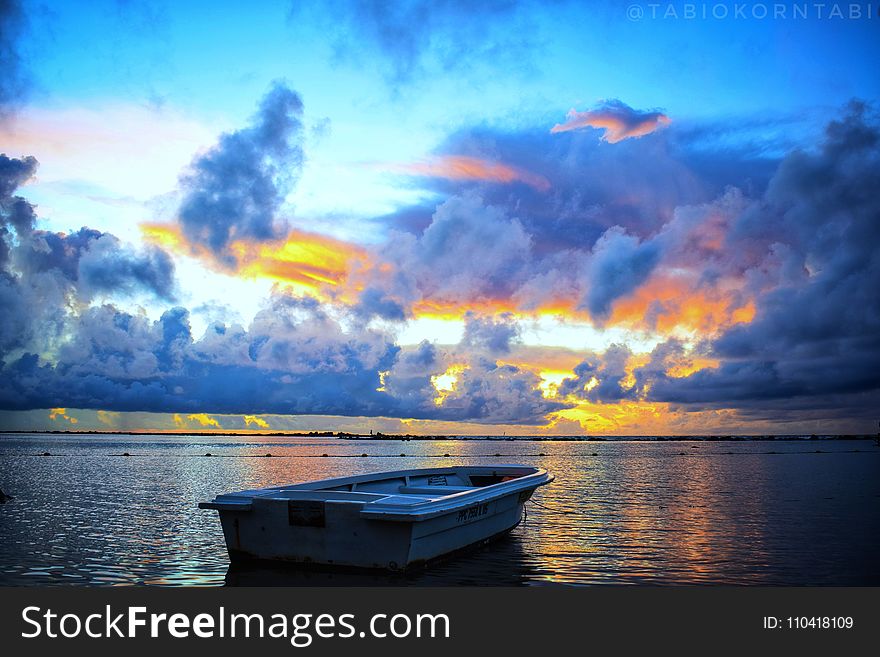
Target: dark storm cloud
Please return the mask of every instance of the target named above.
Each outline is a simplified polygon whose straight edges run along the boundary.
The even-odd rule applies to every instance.
[[[173,262],[167,252],[155,247],[148,247],[141,254],[122,245],[118,239],[109,234],[104,234],[94,242],[80,260],[78,273],[79,287],[82,294],[89,297],[101,292],[130,294],[141,289],[152,291],[159,298],[170,300],[174,297],[175,270]]]
[[[23,55],[20,46],[26,27],[26,19],[21,4],[18,0],[0,0],[0,119],[15,108],[22,98],[28,86],[28,76]]]
[[[75,232],[68,234],[36,230],[20,243],[13,253],[13,265],[25,278],[42,273],[61,277],[74,288],[78,297],[86,301],[101,293],[131,294],[144,290],[166,300],[173,297],[174,279],[174,265],[169,255],[157,247],[148,247],[139,252],[123,243],[111,234],[84,227]]]
[[[15,195],[15,191],[35,175],[38,164],[37,160],[31,156],[20,158],[10,158],[4,154],[0,154],[0,226],[13,229],[21,236],[26,236],[33,230],[35,219],[34,206],[21,196]]]
[[[15,191],[35,174],[38,164],[34,157],[26,157],[18,159],[8,157],[4,154],[0,154],[0,270],[4,267],[9,257],[10,250],[12,246],[12,230],[20,237],[28,236],[33,229],[35,220],[34,206],[21,196],[15,195]]]
[[[842,118],[829,122],[823,142],[813,149],[794,151],[783,160],[761,200],[750,204],[737,216],[727,236],[727,249],[741,257],[744,277],[756,297],[757,312],[754,321],[729,328],[711,344],[711,355],[723,361],[718,368],[705,369],[684,378],[668,378],[659,370],[651,373],[650,399],[711,407],[727,403],[742,407],[819,402],[844,394],[865,395],[880,388],[880,223],[880,121],[874,109],[855,101],[844,112]]]
[[[428,342],[402,353],[387,336],[372,330],[348,330],[322,312],[319,305],[277,296],[247,327],[214,323],[200,340],[192,337],[187,310],[173,307],[154,322],[107,305],[85,309],[69,328],[70,335],[52,364],[29,352],[8,361],[0,371],[0,409],[19,410],[62,406],[120,411],[361,415],[473,421],[543,423],[545,414],[563,405],[542,398],[536,374],[480,358],[474,360],[442,407],[434,403],[436,392],[430,377],[444,371],[453,355],[439,356]]]
[[[638,224],[607,229],[590,247],[579,251],[588,285],[583,304],[600,320],[615,299],[641,286],[655,266],[701,270],[698,290],[737,280],[742,287],[728,298],[739,307],[746,298],[755,302],[755,318],[702,337],[696,345],[670,340],[655,347],[647,364],[632,366],[632,353],[624,346],[613,346],[603,354],[589,354],[559,386],[559,394],[608,404],[625,399],[670,403],[675,410],[733,409],[754,420],[790,422],[798,417],[848,418],[863,422],[873,414],[880,392],[880,196],[880,120],[874,108],[856,101],[828,124],[823,140],[811,148],[795,150],[784,157],[758,197],[750,197],[733,188],[709,202],[678,206],[659,230],[638,238]],[[681,368],[691,369],[694,358],[718,362],[682,377]],[[540,253],[541,236],[531,232],[534,253]]]
[[[730,308],[742,307],[750,298],[722,286],[754,266],[768,247],[765,238],[753,237],[754,245],[738,244],[735,251],[724,248],[724,236],[738,215],[764,194],[781,159],[780,151],[811,131],[793,117],[758,118],[720,123],[681,122],[659,132],[609,145],[588,132],[549,133],[547,128],[503,130],[481,126],[463,129],[449,137],[434,153],[439,158],[471,158],[529,171],[549,182],[547,190],[475,179],[419,178],[416,182],[446,199],[433,210],[423,205],[408,207],[382,219],[393,229],[414,235],[391,239],[379,257],[399,266],[397,279],[371,283],[408,310],[412,301],[427,297],[466,302],[498,298],[527,311],[541,306],[550,294],[589,312],[596,322],[608,321],[616,302],[635,293],[657,273],[680,267],[695,274],[687,284],[718,297],[723,289]],[[462,208],[461,199],[471,199],[469,210],[455,215],[481,217],[473,199],[509,221],[479,221],[485,228],[478,232],[463,227],[453,232],[461,239],[470,234],[484,246],[485,258],[441,239],[447,252],[465,255],[454,260],[455,272],[447,270],[442,263],[419,274],[420,262],[431,262],[426,236],[443,234],[442,227],[451,227],[447,205]],[[485,273],[485,264],[495,262],[495,243],[507,242],[519,234],[523,238],[502,267]],[[644,317],[645,326],[654,326],[663,313],[676,312],[658,301]],[[756,144],[765,137],[770,145],[761,151]]]
[[[712,202],[728,185],[740,183],[761,195],[779,160],[770,153],[757,154],[750,148],[738,150],[736,133],[723,142],[716,141],[710,126],[701,131],[692,126],[673,126],[662,132],[609,145],[584,132],[550,134],[544,127],[511,131],[478,126],[463,129],[450,136],[437,150],[437,156],[463,156],[484,159],[533,173],[550,182],[548,191],[521,185],[495,184],[481,180],[418,179],[420,185],[448,197],[477,189],[488,205],[503,207],[519,219],[534,240],[537,254],[572,248],[589,249],[606,230],[616,225],[641,238],[649,237],[670,220],[676,207]],[[390,224],[417,234],[429,225],[430,209],[414,205],[386,218]]]
[[[880,121],[875,113],[859,103],[851,105],[843,118],[829,124],[825,140],[818,151],[796,151],[783,161],[761,204],[742,215],[732,228],[732,244],[747,244],[757,239],[786,246],[767,258],[767,267],[754,273],[754,286],[768,288],[761,296],[761,314],[754,323],[730,331],[715,347],[721,355],[746,357],[797,348],[806,349],[829,340],[851,340],[850,349],[858,349],[861,340],[869,340],[865,346],[874,347],[873,339],[880,329],[880,299],[875,291],[880,288],[880,198],[875,191],[880,187]]]
[[[177,213],[184,232],[191,243],[207,246],[223,261],[235,265],[235,257],[228,249],[230,242],[237,239],[268,240],[282,237],[287,227],[276,214],[300,174],[303,162],[302,139],[302,102],[296,93],[280,83],[276,83],[263,99],[251,125],[246,128],[222,135],[217,145],[194,161],[181,181],[185,196]]]
[[[38,162],[34,157],[30,156],[17,159],[8,157],[6,154],[0,154],[0,197],[5,205],[7,200],[13,198],[13,194],[18,188],[35,174],[38,166]]]
[[[377,370],[391,365],[397,349],[377,335],[368,333],[363,339],[348,333],[316,311],[279,302],[256,317],[248,332],[239,326],[213,325],[201,340],[193,340],[186,309],[172,307],[156,322],[120,311],[108,305],[86,309],[72,327],[71,338],[61,349],[56,363],[46,363],[29,353],[6,365],[0,391],[0,403],[5,408],[44,408],[66,403],[73,407],[177,412],[374,414],[387,407],[387,397],[374,392],[378,384]]]
[[[87,228],[68,234],[35,229],[35,207],[16,193],[17,188],[33,176],[38,162],[32,157],[17,159],[0,154],[0,306],[4,319],[0,326],[0,357],[16,349],[30,349],[41,352],[51,349],[54,341],[65,332],[68,322],[67,311],[71,306],[90,301],[99,296],[124,296],[145,292],[166,300],[172,298],[174,290],[174,265],[167,253],[155,247],[137,251],[110,234]]]

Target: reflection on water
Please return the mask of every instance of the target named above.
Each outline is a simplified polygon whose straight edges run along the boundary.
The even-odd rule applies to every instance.
[[[351,441],[301,438],[15,435],[0,435],[0,488],[16,498],[0,507],[0,584],[179,585],[478,585],[667,583],[880,585],[880,566],[874,556],[880,521],[880,450],[869,441],[740,443],[457,441]],[[556,474],[556,482],[539,490],[528,507],[528,519],[505,540],[408,576],[348,574],[264,567],[230,567],[216,514],[195,507],[218,492],[408,467],[513,462],[538,465]]]
[[[535,563],[524,554],[520,537],[516,535],[509,535],[491,544],[436,564],[426,569],[409,573],[373,573],[366,571],[345,572],[327,569],[317,570],[307,570],[281,565],[261,564],[230,564],[224,582],[230,586],[433,586],[468,585],[518,586],[535,582],[545,578]]]

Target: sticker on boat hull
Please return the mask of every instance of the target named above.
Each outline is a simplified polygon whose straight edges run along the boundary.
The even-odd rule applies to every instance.
[[[460,510],[456,519],[459,523],[475,519],[487,514],[489,510],[489,503],[478,505]]]

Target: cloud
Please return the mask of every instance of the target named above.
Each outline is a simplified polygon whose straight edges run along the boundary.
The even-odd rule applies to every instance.
[[[49,412],[49,419],[53,421],[57,421],[61,420],[66,421],[75,426],[78,422],[78,418],[74,417],[67,414],[67,408],[52,408]]]
[[[317,304],[278,297],[248,328],[214,324],[199,341],[192,338],[188,313],[183,308],[172,308],[155,321],[105,305],[87,309],[68,323],[69,338],[51,361],[28,353],[6,362],[0,384],[0,405],[4,408],[45,408],[63,405],[53,400],[71,399],[63,406],[118,411],[161,411],[185,414],[224,413],[255,415],[266,413],[320,413],[374,415],[379,410],[393,410],[393,400],[376,391],[379,371],[390,368],[398,349],[377,332],[366,331],[362,336],[349,332],[321,312]]]
[[[783,160],[762,198],[743,205],[731,221],[724,238],[724,249],[732,258],[716,263],[727,274],[738,269],[746,291],[754,297],[754,319],[728,327],[710,342],[707,355],[720,361],[719,367],[705,368],[685,377],[673,377],[656,365],[638,375],[650,384],[650,398],[699,408],[729,406],[754,410],[810,408],[867,417],[880,388],[880,302],[875,292],[880,286],[880,202],[872,190],[880,187],[880,119],[872,107],[855,101],[845,109],[841,118],[829,121],[824,139],[815,149],[794,151]],[[865,407],[847,400],[864,399]]]
[[[27,26],[26,19],[21,4],[18,0],[4,0],[0,5],[0,120],[15,108],[22,98],[26,90],[29,82],[23,54],[20,48],[20,43]]]
[[[364,288],[382,290],[382,294],[408,310],[414,308],[420,312],[442,311],[448,308],[509,298],[528,274],[528,264],[531,257],[531,239],[517,218],[508,216],[503,208],[485,205],[478,193],[468,192],[448,199],[437,207],[430,224],[420,236],[397,233],[384,245],[379,248],[375,258],[383,265],[364,274],[369,282]]]
[[[226,273],[233,273],[246,278],[264,277],[287,283],[314,296],[327,295],[327,290],[345,283],[352,271],[369,267],[369,254],[363,247],[323,235],[299,230],[291,230],[286,234],[272,240],[236,239],[227,244],[225,250],[234,259],[218,260],[215,253],[206,246],[189,240],[180,226],[172,223],[145,223],[140,226],[143,236],[148,243],[182,254],[197,257],[208,268]]]
[[[243,418],[247,427],[250,427],[252,424],[262,429],[269,429],[270,426],[266,420],[262,418],[255,415],[244,415]]]
[[[67,234],[35,229],[36,216],[34,206],[14,191],[34,175],[38,163],[32,156],[18,159],[0,155],[0,305],[5,319],[0,325],[0,357],[22,348],[41,353],[54,352],[63,338],[69,320],[68,310],[102,297],[127,297],[143,294],[165,300],[173,298],[175,285],[174,266],[166,252],[154,247],[137,250],[108,233],[86,228]]]
[[[287,227],[277,213],[292,185],[298,178],[303,164],[302,137],[302,102],[297,94],[282,84],[276,82],[263,99],[250,127],[221,135],[218,144],[196,159],[180,181],[185,194],[178,213],[178,219],[185,235],[190,242],[208,247],[221,260],[233,265],[238,261],[228,247],[235,240],[275,241],[287,233]]]
[[[362,291],[355,307],[355,313],[365,318],[378,317],[386,320],[395,321],[404,321],[407,317],[408,310],[398,301],[390,297],[382,289],[375,287],[369,287]]]
[[[546,398],[540,388],[540,378],[532,371],[510,364],[500,363],[480,349],[472,351],[469,344],[463,342],[451,351],[441,352],[428,343],[404,350],[395,364],[383,375],[383,386],[387,393],[396,400],[399,417],[457,422],[467,421],[485,424],[515,424],[536,425],[545,424],[549,414],[571,405],[563,402]]]
[[[495,317],[478,317],[472,312],[468,312],[465,316],[465,329],[461,344],[469,350],[493,354],[508,354],[511,350],[511,343],[519,338],[520,330],[512,313],[503,313]]]
[[[164,250],[154,247],[148,248],[139,253],[123,245],[114,235],[104,234],[91,244],[78,263],[78,279],[80,293],[86,297],[92,297],[99,293],[131,294],[143,289],[151,291],[160,299],[173,300],[173,291],[175,283],[173,262],[170,257]]]
[[[683,137],[672,129],[650,140],[627,140],[610,149],[580,134],[564,140],[537,129],[502,131],[481,126],[457,131],[438,150],[442,152],[476,154],[490,152],[499,161],[535,172],[552,183],[546,194],[525,185],[511,186],[485,185],[476,190],[464,181],[427,179],[427,189],[445,198],[441,203],[467,197],[515,219],[519,228],[509,231],[501,224],[487,223],[482,239],[488,246],[519,231],[529,240],[520,265],[494,295],[462,295],[446,295],[456,301],[439,298],[430,270],[414,277],[423,255],[418,251],[426,233],[436,228],[433,209],[423,204],[381,219],[392,229],[410,234],[392,240],[393,246],[377,249],[376,263],[390,263],[395,274],[364,279],[362,287],[381,290],[408,314],[462,315],[469,310],[480,312],[555,312],[616,326],[667,333],[686,330],[712,333],[738,322],[750,321],[754,314],[753,295],[743,278],[746,253],[729,251],[724,244],[736,218],[754,201],[746,192],[724,184],[728,173],[735,170],[734,180],[745,180],[755,169],[752,155],[741,160],[735,151],[699,141],[704,132],[692,129]],[[456,260],[458,280],[469,278],[470,270],[485,266],[481,257],[469,257]],[[707,177],[689,164],[698,150],[702,161],[724,162]],[[769,180],[755,178],[748,190],[763,192]],[[766,244],[755,244],[749,251],[766,248]],[[413,257],[405,260],[400,255],[411,250]],[[448,282],[447,271],[437,277]]]
[[[717,181],[703,181],[682,162],[687,153],[675,152],[666,136],[653,140],[633,140],[609,150],[588,139],[560,140],[540,130],[506,133],[480,128],[453,135],[432,162],[501,162],[512,171],[527,171],[553,184],[546,193],[528,185],[484,185],[477,189],[467,179],[428,178],[428,187],[446,197],[439,205],[410,208],[376,221],[398,228],[386,243],[364,249],[312,235],[291,233],[285,240],[235,239],[224,248],[235,260],[218,260],[210,247],[193,242],[175,226],[145,226],[148,238],[171,249],[197,254],[211,266],[245,275],[295,283],[304,293],[353,304],[361,318],[377,317],[398,322],[413,316],[518,311],[553,310],[570,314],[591,313],[597,322],[621,322],[639,328],[716,327],[728,323],[749,301],[705,285],[696,256],[685,263],[683,240],[715,251],[729,224],[717,222],[702,205],[714,203]],[[681,307],[681,299],[700,297],[703,309],[698,314]],[[719,288],[730,281],[718,279]],[[494,153],[490,161],[481,154]],[[450,260],[449,253],[463,254]]]
[[[205,413],[196,413],[187,415],[187,420],[192,421],[203,427],[210,427],[218,429],[223,429],[218,420]]]
[[[499,423],[544,424],[548,414],[568,406],[556,400],[545,399],[539,387],[540,378],[534,373],[510,364],[502,364],[490,359],[476,358],[457,377],[453,389],[444,395],[436,416],[440,419],[455,420],[477,419],[485,423]]]
[[[827,423],[851,431],[866,431],[873,426],[880,392],[880,303],[874,291],[880,288],[880,230],[877,225],[880,205],[872,192],[880,183],[880,119],[872,107],[856,102],[844,109],[841,118],[829,122],[823,142],[808,150],[795,150],[783,159],[761,198],[748,198],[732,190],[710,204],[677,208],[672,220],[651,240],[661,254],[657,272],[623,306],[615,306],[611,321],[621,321],[618,311],[644,293],[642,312],[655,312],[655,322],[674,304],[678,312],[698,315],[715,312],[719,316],[708,324],[698,324],[688,339],[668,338],[646,355],[632,353],[625,345],[612,346],[605,353],[589,354],[557,388],[561,397],[596,404],[632,403],[668,405],[668,413],[736,412],[736,422],[801,431],[807,422]],[[701,275],[666,295],[663,285],[675,285],[675,270]],[[627,263],[626,250],[612,261]],[[651,310],[650,299],[661,307]]]
[[[561,133],[589,127],[603,130],[602,140],[611,143],[617,143],[625,139],[642,137],[670,124],[671,120],[662,111],[643,111],[635,110],[619,100],[611,99],[600,103],[593,109],[581,112],[570,110],[565,123],[553,125],[550,133]]]
[[[660,259],[660,248],[655,241],[641,242],[637,237],[627,234],[623,228],[616,226],[607,230],[594,245],[588,271],[589,283],[589,290],[582,304],[596,321],[601,321],[607,318],[611,310],[611,305],[615,300],[632,292],[648,279]]]
[[[10,251],[13,245],[10,230],[14,231],[19,237],[26,237],[34,229],[35,217],[34,206],[20,196],[13,194],[19,187],[34,176],[38,165],[34,157],[10,158],[4,154],[0,154],[0,268],[4,267],[9,257]]]
[[[44,273],[59,277],[59,281],[68,286],[81,300],[89,300],[99,294],[131,295],[140,292],[146,292],[167,300],[173,298],[174,280],[174,265],[167,252],[155,247],[148,247],[139,251],[121,241],[111,234],[84,227],[70,234],[36,230],[26,236],[20,236],[20,242],[12,252],[14,269],[30,277]]]
[[[190,234],[183,222],[147,230],[155,245],[194,254],[219,269],[283,282],[249,324],[214,317],[202,337],[193,336],[186,308],[169,308],[157,319],[117,308],[115,298],[139,293],[168,298],[175,288],[166,253],[134,250],[110,235],[86,228],[66,234],[35,229],[33,207],[15,191],[34,173],[36,161],[0,159],[3,243],[0,302],[9,319],[0,326],[0,409],[69,408],[177,413],[188,423],[187,415],[235,415],[238,428],[262,413],[411,418],[434,422],[514,423],[537,427],[552,418],[577,418],[590,427],[611,425],[587,419],[590,413],[707,413],[709,418],[737,412],[757,422],[807,417],[867,419],[878,397],[880,262],[877,189],[880,185],[880,122],[873,107],[855,102],[828,125],[823,141],[783,157],[770,178],[749,189],[729,188],[689,167],[689,148],[672,129],[649,140],[628,139],[609,149],[583,134],[562,140],[538,129],[504,133],[483,128],[461,131],[438,151],[472,158],[491,151],[494,161],[544,177],[552,186],[543,192],[530,185],[473,185],[473,180],[445,178],[424,181],[442,200],[395,224],[382,244],[359,246],[289,228],[278,216],[282,195],[273,168],[266,212],[256,212],[248,195],[225,189],[247,212],[225,225],[215,246],[209,232]],[[624,344],[559,356],[549,386],[538,358],[526,358],[523,316],[540,311],[591,321],[601,329],[645,330],[656,346],[649,355]],[[463,318],[463,337],[458,345],[395,345],[397,322],[420,316]],[[262,173],[262,149],[295,150],[289,138],[255,138],[256,131],[293,135],[289,105],[266,101],[277,110],[272,120],[265,111],[243,132]],[[233,157],[224,139],[198,162],[206,169]],[[744,159],[727,165],[744,173],[750,165]]]
[[[704,150],[703,159],[727,163],[723,178],[706,177],[701,169],[689,165],[697,146],[669,130],[649,140],[625,140],[613,148],[607,148],[587,135],[573,134],[570,139],[561,139],[540,128],[505,130],[481,125],[459,129],[438,148],[438,157],[453,154],[484,159],[489,152],[492,160],[513,168],[527,171],[548,181],[551,187],[545,192],[527,185],[482,185],[478,191],[486,204],[501,207],[517,218],[532,237],[537,252],[544,253],[576,248],[589,250],[606,229],[616,225],[641,238],[654,234],[669,220],[678,206],[712,202],[728,185],[727,169],[737,169],[742,175],[753,168],[753,158],[743,162],[727,150]],[[398,214],[384,219],[417,235],[427,226],[433,210],[423,205],[400,209]],[[421,182],[427,190],[449,198],[472,190],[473,184],[467,181],[425,178]]]
[[[558,387],[558,392],[564,397],[570,395],[595,402],[614,403],[623,400],[632,400],[638,398],[639,389],[630,382],[633,353],[627,346],[615,344],[608,348],[604,354],[591,356],[585,359],[573,369],[574,376],[563,380]]]
[[[508,184],[516,182],[528,185],[540,191],[547,191],[551,185],[546,178],[521,168],[477,157],[462,155],[442,155],[419,162],[403,164],[377,164],[372,166],[392,172],[412,176],[433,177],[461,181],[478,181]]]
[[[452,352],[440,352],[430,343],[402,351],[389,336],[372,329],[342,326],[315,301],[275,295],[271,304],[257,315],[248,327],[214,323],[199,340],[192,337],[188,313],[182,308],[169,309],[156,321],[106,305],[87,308],[67,323],[67,339],[51,360],[29,352],[7,360],[0,371],[0,408],[20,410],[55,407],[125,411],[169,412],[179,414],[182,428],[197,422],[207,427],[214,415],[302,414],[409,418],[453,421],[543,423],[546,415],[566,405],[543,397],[538,376],[530,371],[493,361],[484,349],[466,341]],[[459,378],[441,405],[436,403],[437,391],[431,381],[457,361],[465,363]]]
[[[294,3],[289,21],[294,26],[302,22],[302,13],[308,11],[316,14],[308,18],[323,20],[328,33],[336,36],[336,53],[340,59],[360,63],[365,61],[378,62],[382,74],[394,86],[412,82],[432,71],[453,71],[470,74],[485,61],[507,65],[508,71],[524,67],[539,43],[538,33],[539,21],[533,14],[532,9],[543,5],[515,0],[486,0],[476,3],[459,0],[432,1],[428,0],[404,0],[392,3],[373,1],[332,0],[315,6]]]

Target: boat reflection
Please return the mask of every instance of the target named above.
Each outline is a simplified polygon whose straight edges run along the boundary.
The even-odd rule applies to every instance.
[[[460,585],[479,586],[514,586],[525,585],[546,577],[524,551],[517,529],[512,534],[497,540],[488,545],[410,573],[397,573],[306,569],[281,563],[262,562],[230,564],[225,579],[225,586],[303,586],[456,586]]]

